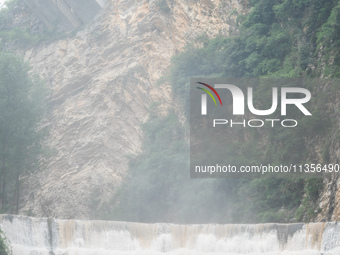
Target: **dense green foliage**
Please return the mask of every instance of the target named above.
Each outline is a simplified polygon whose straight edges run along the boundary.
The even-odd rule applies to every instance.
[[[318,211],[317,202],[322,185],[322,179],[257,178],[253,179],[209,179],[201,180],[189,179],[187,144],[182,136],[184,128],[172,115],[165,118],[151,119],[145,126],[146,137],[144,154],[134,159],[130,167],[130,178],[125,184],[116,198],[120,202],[116,211],[110,213],[108,217],[137,221],[212,222],[268,222],[309,221],[313,219]],[[202,35],[195,43],[188,45],[185,51],[174,57],[169,77],[176,97],[180,99],[188,115],[189,77],[276,77],[283,78],[306,77],[339,77],[340,53],[340,2],[335,0],[250,0],[251,10],[248,15],[238,17],[241,22],[238,35],[233,37],[218,37],[211,40]],[[332,127],[332,123],[323,112],[326,95],[319,91],[319,98],[308,106],[313,109],[313,117],[302,119],[295,131],[287,129],[276,129],[266,130],[262,133],[246,130],[242,133],[237,133],[238,141],[232,144],[235,155],[240,163],[287,163],[304,163],[308,156],[306,142],[316,137],[326,137]],[[323,154],[324,163],[329,161],[328,151],[326,147]],[[260,86],[256,88],[258,95],[264,95],[265,88]],[[309,87],[312,91],[317,88]]]
[[[4,236],[3,232],[0,229],[0,255],[11,255],[12,253],[11,248],[10,250],[9,246],[7,239]]]
[[[0,203],[0,208],[1,212],[18,212],[20,193],[20,185],[26,173],[37,168],[38,158],[42,151],[42,145],[41,143],[45,133],[44,129],[39,129],[39,124],[45,111],[44,100],[46,96],[46,90],[40,80],[36,77],[31,78],[28,74],[29,68],[27,64],[20,58],[8,53],[1,53],[0,56]]]

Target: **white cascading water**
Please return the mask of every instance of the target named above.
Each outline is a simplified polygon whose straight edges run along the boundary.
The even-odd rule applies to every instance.
[[[220,225],[216,224],[196,225],[150,224],[119,222],[71,220],[61,220],[49,218],[34,218],[22,216],[0,215],[0,227],[11,246],[14,255],[155,255],[163,254],[174,255],[228,254],[233,255],[246,254],[257,255],[261,254],[274,255],[340,255],[340,229],[338,222],[324,223],[298,224],[256,224],[252,225],[240,224],[232,224]]]

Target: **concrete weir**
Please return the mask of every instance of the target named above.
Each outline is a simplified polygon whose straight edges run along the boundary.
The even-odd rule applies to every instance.
[[[78,254],[85,255],[116,255],[120,254],[143,255],[158,254],[178,255],[209,254],[226,254],[230,255],[247,254],[258,255],[262,254],[271,255],[331,255],[340,254],[340,237],[339,226],[338,222],[320,223],[311,223],[277,224],[273,223],[261,224],[227,224],[223,225],[213,224],[191,225],[183,225],[159,223],[152,224],[105,221],[65,220],[49,218],[35,218],[23,216],[0,215],[0,226],[12,248],[14,255],[74,255]]]

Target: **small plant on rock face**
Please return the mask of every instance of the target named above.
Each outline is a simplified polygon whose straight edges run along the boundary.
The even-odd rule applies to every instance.
[[[159,0],[157,3],[157,5],[160,11],[164,13],[170,13],[171,10],[166,0]]]

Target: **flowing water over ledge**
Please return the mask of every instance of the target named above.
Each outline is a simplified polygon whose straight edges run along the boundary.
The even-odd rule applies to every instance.
[[[228,254],[233,255],[242,254],[293,255],[340,255],[340,241],[339,224],[335,222],[328,223],[294,224],[256,224],[252,225],[242,224],[234,224],[219,225],[215,224],[197,225],[151,224],[120,222],[69,220],[63,220],[48,218],[34,218],[22,216],[0,215],[0,227],[4,232],[11,244],[14,255],[143,255],[154,255],[167,254],[171,255]]]

